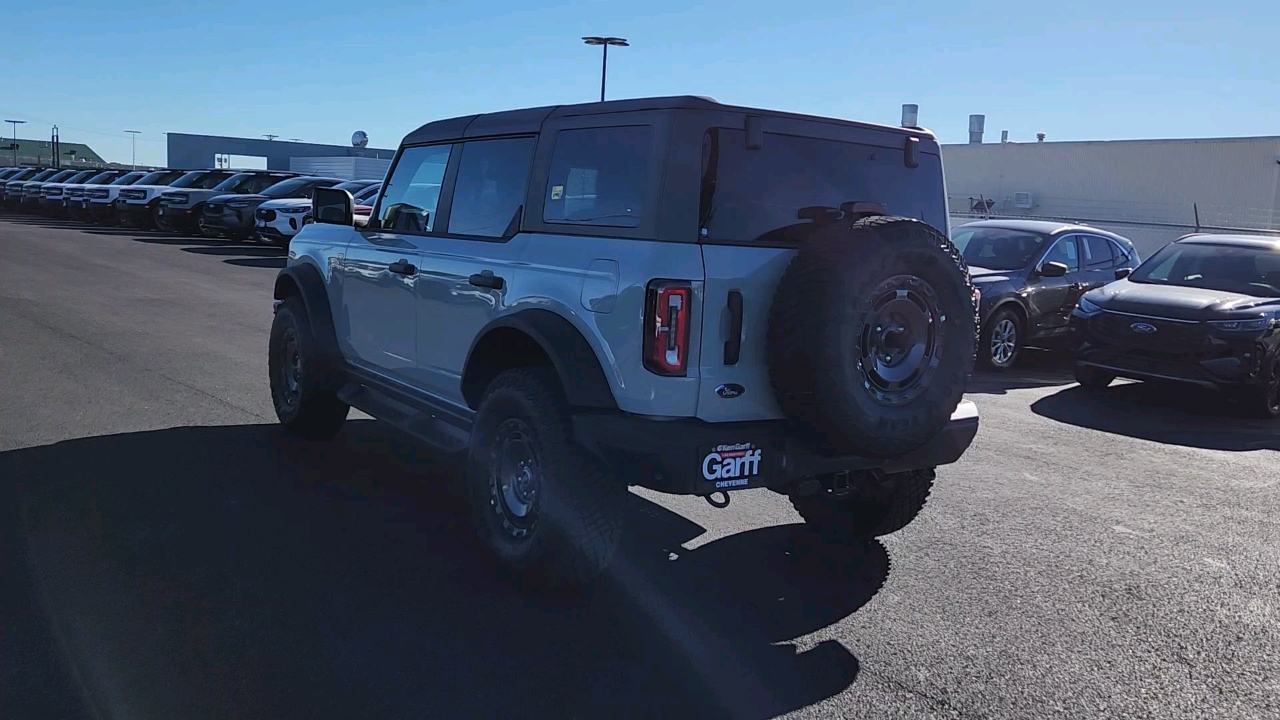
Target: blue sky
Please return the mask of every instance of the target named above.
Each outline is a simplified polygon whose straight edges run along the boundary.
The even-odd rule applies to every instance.
[[[87,142],[110,160],[129,161],[130,143],[123,129],[138,129],[138,162],[163,164],[166,131],[291,138],[346,144],[354,129],[366,130],[374,147],[394,147],[406,132],[431,119],[514,107],[590,101],[598,97],[599,49],[581,45],[581,35],[625,35],[634,45],[610,52],[609,97],[684,94],[710,95],[722,101],[896,124],[904,101],[920,104],[920,122],[946,142],[965,141],[969,113],[986,113],[988,141],[1007,128],[1013,140],[1033,140],[1037,131],[1055,140],[1280,134],[1280,11],[1274,2],[1085,2],[1053,4],[918,0],[914,3],[796,2],[610,2],[583,0],[538,5],[528,2],[262,2],[43,0],[8,3],[0,18],[0,115],[29,121],[19,134],[43,139],[56,122],[64,142]]]

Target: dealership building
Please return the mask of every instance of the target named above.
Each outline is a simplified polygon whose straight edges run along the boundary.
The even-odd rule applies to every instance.
[[[365,158],[390,162],[396,150],[350,145],[336,145],[291,141],[177,133],[167,133],[167,149],[168,167],[176,169],[198,169],[222,167],[237,169],[255,168],[287,171],[293,169],[293,160],[300,158]]]
[[[1041,133],[1036,142],[996,142],[983,142],[983,116],[970,116],[970,143],[942,145],[952,226],[984,217],[1017,217],[1070,221],[1093,225],[1131,238],[1144,258],[1179,236],[1196,231],[1280,234],[1280,136],[1232,138],[1048,142]]]

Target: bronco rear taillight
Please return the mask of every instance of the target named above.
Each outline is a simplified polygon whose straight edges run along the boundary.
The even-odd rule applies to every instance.
[[[674,376],[685,375],[688,367],[689,336],[692,290],[688,282],[654,280],[648,286],[645,316],[644,364],[647,369],[659,375]]]

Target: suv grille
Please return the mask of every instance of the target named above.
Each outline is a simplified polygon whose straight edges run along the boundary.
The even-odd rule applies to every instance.
[[[1195,352],[1203,346],[1208,336],[1207,329],[1202,323],[1185,322],[1120,314],[1105,311],[1092,320],[1091,331],[1101,339],[1119,345],[1174,353]],[[1154,327],[1156,331],[1143,333],[1135,330],[1134,326],[1143,324]]]
[[[209,215],[217,215],[222,213],[223,209],[223,204],[218,204],[209,203],[205,205],[204,214]]]
[[[273,209],[268,209],[258,208],[255,214],[258,219],[269,222],[276,219],[276,211]]]

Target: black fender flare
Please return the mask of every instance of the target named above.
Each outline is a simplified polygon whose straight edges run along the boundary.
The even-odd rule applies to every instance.
[[[535,308],[523,310],[491,321],[476,335],[468,351],[463,378],[464,395],[468,386],[467,379],[476,367],[473,361],[477,348],[495,331],[507,328],[518,331],[532,339],[549,358],[559,378],[569,404],[574,407],[617,411],[618,406],[597,354],[577,327],[560,315],[550,310]],[[473,398],[468,396],[468,402],[472,404]]]
[[[286,266],[277,275],[272,296],[279,301],[294,295],[299,295],[306,309],[311,332],[321,356],[318,363],[323,369],[322,376],[336,385],[341,383],[342,356],[338,343],[326,284],[319,270],[309,262]]]

